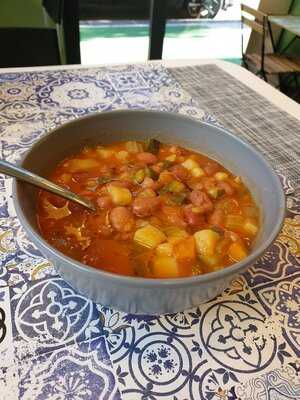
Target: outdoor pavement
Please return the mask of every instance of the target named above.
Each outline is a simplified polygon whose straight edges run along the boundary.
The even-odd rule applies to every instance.
[[[163,53],[163,59],[206,58],[215,58],[228,60],[240,64],[241,54],[241,45],[240,2],[235,0],[234,6],[225,11],[220,11],[214,20],[185,20],[179,19],[169,20],[167,24]],[[142,62],[147,60],[149,35],[148,21],[134,21],[106,20],[104,21],[83,21],[80,27],[82,64],[88,64],[134,62]],[[255,6],[259,0],[248,0],[248,4]]]

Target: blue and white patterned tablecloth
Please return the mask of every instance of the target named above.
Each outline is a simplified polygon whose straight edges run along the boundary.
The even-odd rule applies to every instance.
[[[300,264],[299,260],[300,236],[300,203],[299,188],[292,188],[284,178],[288,209],[286,221],[280,236],[263,258],[232,284],[221,296],[195,309],[174,315],[158,316],[129,315],[93,303],[76,292],[58,276],[52,266],[28,240],[16,217],[11,196],[11,179],[0,174],[0,399],[92,400],[96,399],[153,400],[157,399],[258,400],[300,399]],[[147,65],[110,68],[0,74],[0,123],[1,157],[14,163],[40,137],[48,130],[70,119],[92,112],[124,108],[143,108],[165,110],[187,114],[215,123],[214,119],[200,110],[196,102],[162,66]]]

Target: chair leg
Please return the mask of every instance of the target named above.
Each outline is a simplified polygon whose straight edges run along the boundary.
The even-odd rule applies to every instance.
[[[246,58],[242,57],[242,61],[241,66],[248,70],[249,70],[249,68],[248,64],[245,59]]]
[[[256,75],[258,75],[263,78],[265,82],[269,82],[268,81],[267,75],[264,70],[261,70],[257,71]]]
[[[267,76],[265,72],[263,70],[263,75],[262,73],[263,79],[266,81],[264,82],[268,82]]]

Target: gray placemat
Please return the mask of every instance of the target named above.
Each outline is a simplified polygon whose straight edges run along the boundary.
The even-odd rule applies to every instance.
[[[214,65],[173,68],[168,70],[199,103],[202,109],[215,117],[220,124],[256,147],[274,167],[278,171],[289,178],[294,187],[300,187],[300,125],[299,121],[280,109],[220,68]]]

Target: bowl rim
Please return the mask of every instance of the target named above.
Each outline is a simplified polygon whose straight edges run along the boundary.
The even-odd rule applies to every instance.
[[[97,117],[102,118],[113,116],[117,118],[121,114],[145,114],[149,116],[161,116],[166,118],[179,119],[216,129],[222,134],[229,136],[232,140],[237,142],[255,155],[269,172],[273,180],[280,206],[278,217],[268,238],[263,241],[256,250],[252,252],[243,260],[239,262],[220,270],[196,276],[179,278],[146,278],[121,275],[98,269],[75,260],[65,255],[45,241],[40,233],[36,233],[27,220],[21,208],[17,192],[17,188],[18,184],[17,179],[13,178],[12,192],[13,196],[13,201],[17,216],[25,230],[31,235],[31,240],[39,247],[59,258],[61,262],[69,264],[84,272],[88,272],[104,278],[118,285],[123,284],[128,287],[142,287],[146,288],[165,287],[178,287],[193,286],[221,279],[238,273],[261,256],[277,237],[283,224],[285,215],[285,195],[279,178],[271,166],[259,152],[250,144],[231,133],[225,128],[208,123],[192,117],[180,114],[163,111],[149,110],[127,110],[126,109],[92,113],[69,121],[49,131],[33,144],[20,159],[18,164],[22,165],[32,150],[41,143],[47,140],[48,136],[58,131],[63,127],[76,124],[80,121]]]

